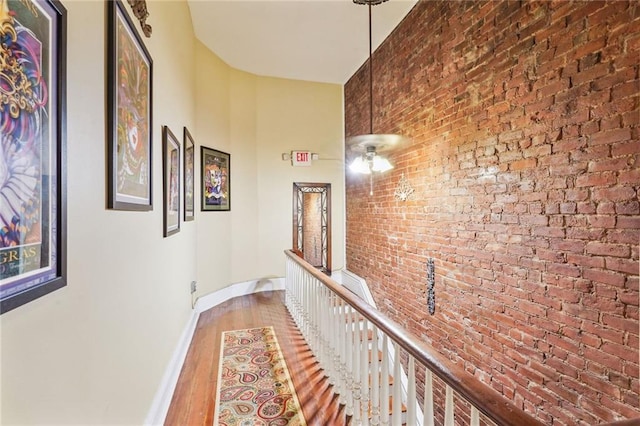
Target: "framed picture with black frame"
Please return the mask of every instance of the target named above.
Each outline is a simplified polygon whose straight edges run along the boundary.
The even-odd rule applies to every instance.
[[[107,65],[107,208],[119,210],[137,210],[148,211],[153,209],[152,192],[152,59],[124,6],[119,0],[106,0],[108,21]]]
[[[180,184],[181,172],[181,149],[180,144],[175,136],[167,126],[162,126],[163,153],[163,196],[164,237],[170,236],[180,231],[181,190]]]
[[[66,178],[66,44],[67,11],[58,0],[30,1],[7,0],[2,2],[4,11],[3,32],[14,36],[4,38],[0,44],[0,97],[2,108],[0,108],[2,168],[0,184],[0,315],[66,286],[67,241]]]
[[[194,212],[194,191],[195,171],[194,167],[195,159],[195,146],[194,141],[187,127],[184,127],[183,133],[184,155],[184,221],[193,221],[195,217]]]
[[[203,146],[201,148],[201,211],[230,211],[231,204],[230,175],[230,154]]]

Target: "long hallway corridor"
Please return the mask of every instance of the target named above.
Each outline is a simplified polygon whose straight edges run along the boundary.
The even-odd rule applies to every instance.
[[[332,389],[284,305],[284,291],[270,291],[234,298],[202,313],[198,321],[174,394],[164,425],[212,425],[215,401],[221,334],[224,331],[266,326],[274,327],[308,425],[343,425],[347,423],[344,406],[340,406],[337,397],[333,394]]]

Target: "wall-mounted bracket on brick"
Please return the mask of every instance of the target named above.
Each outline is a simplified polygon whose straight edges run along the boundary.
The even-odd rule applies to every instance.
[[[434,258],[428,258],[427,263],[427,296],[428,310],[431,315],[434,315],[435,311],[435,281]]]

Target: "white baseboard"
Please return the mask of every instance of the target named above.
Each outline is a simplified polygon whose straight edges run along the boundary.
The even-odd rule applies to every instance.
[[[178,379],[185,358],[200,314],[194,310],[189,318],[162,379],[144,423],[144,425],[163,425]]]
[[[225,288],[198,298],[195,306],[195,310],[200,313],[235,297],[266,291],[281,290],[285,290],[285,281],[284,277],[278,277],[276,278],[267,278],[259,280],[254,280],[246,282],[234,284]]]
[[[165,420],[178,379],[197,324],[198,318],[201,313],[234,297],[266,291],[279,290],[285,290],[285,278],[275,277],[234,284],[225,288],[198,298],[193,311],[187,322],[162,379],[144,423],[147,426],[163,425]]]

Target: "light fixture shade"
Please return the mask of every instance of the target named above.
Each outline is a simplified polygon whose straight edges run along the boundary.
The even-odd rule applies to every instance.
[[[353,150],[358,150],[362,152],[366,151],[368,147],[375,147],[377,153],[392,150],[409,142],[408,138],[404,136],[396,134],[360,134],[360,135],[349,137],[347,140],[347,145]]]
[[[371,170],[368,161],[367,161],[361,156],[357,156],[352,162],[349,167],[351,171],[356,173],[363,174],[370,174]]]
[[[393,165],[389,162],[389,160],[383,157],[376,155],[373,159],[373,163],[371,168],[373,171],[380,172],[384,172],[393,169]]]

